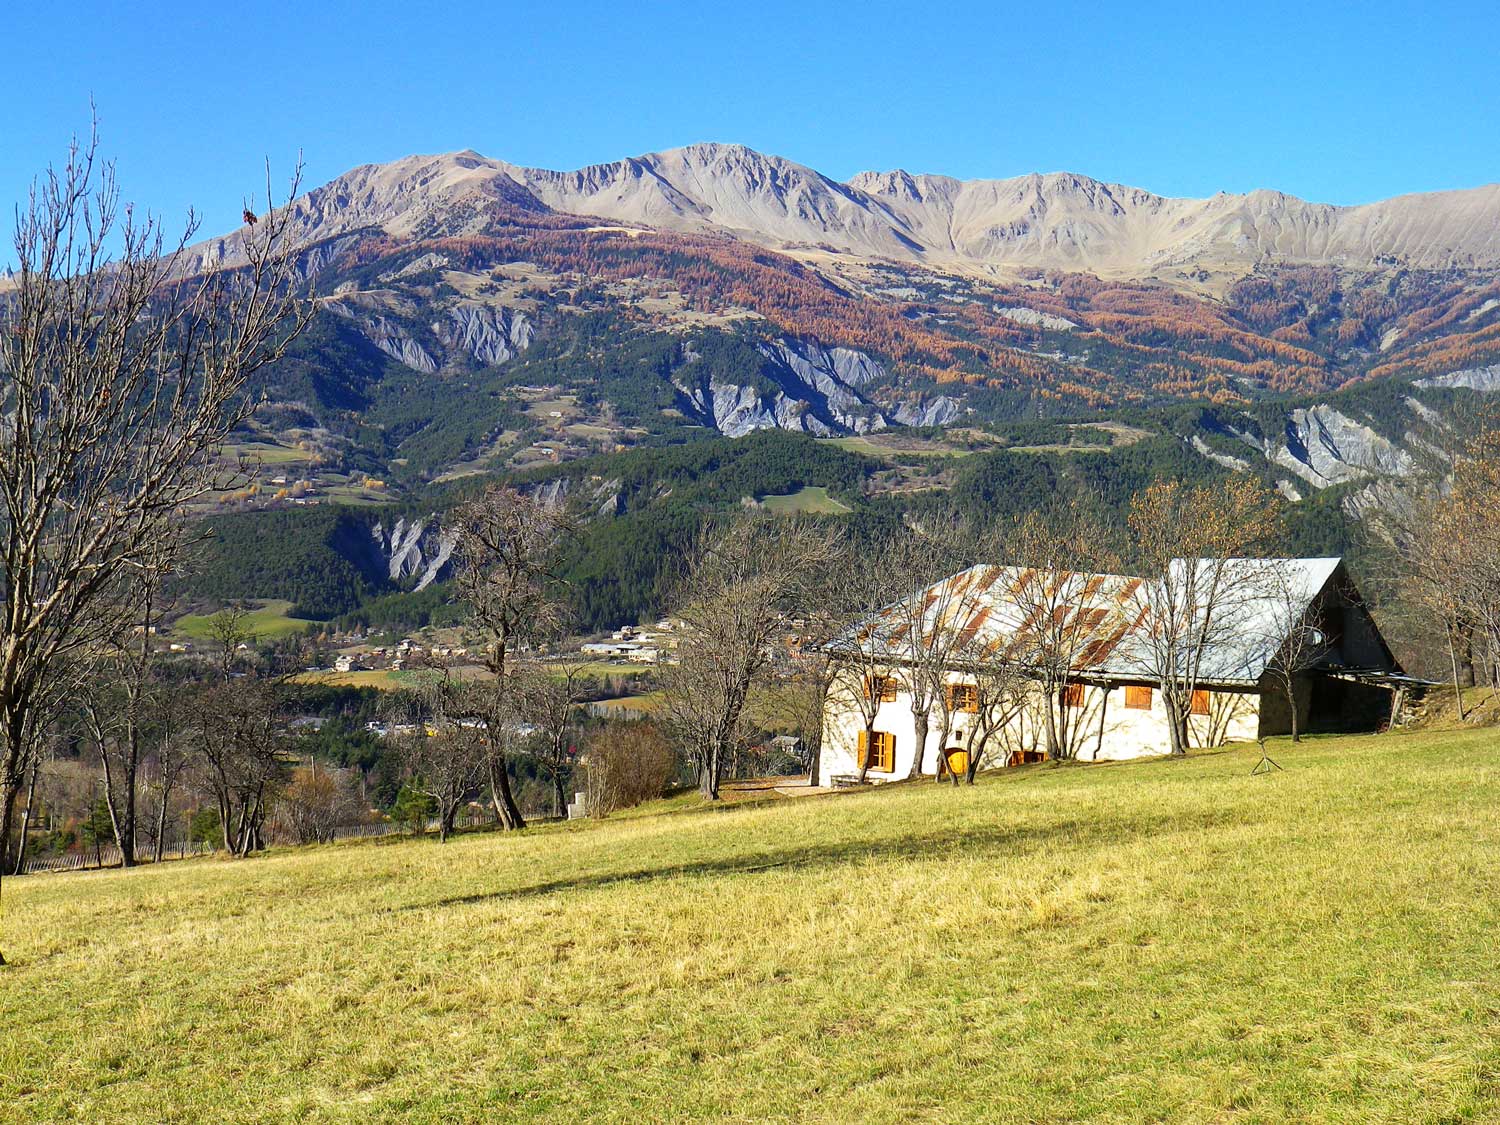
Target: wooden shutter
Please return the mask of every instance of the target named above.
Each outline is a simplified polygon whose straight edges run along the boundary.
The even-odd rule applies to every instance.
[[[1191,704],[1191,713],[1197,715],[1210,715],[1210,693],[1206,690],[1193,690]]]
[[[888,732],[877,732],[876,737],[877,741],[875,754],[876,768],[884,772],[894,772],[894,762],[895,736]]]
[[[1125,708],[1130,709],[1150,710],[1153,702],[1153,688],[1146,686],[1125,686]]]
[[[1071,683],[1065,685],[1062,691],[1062,703],[1066,706],[1072,708],[1081,708],[1084,704],[1084,684]]]
[[[869,758],[869,732],[860,729],[857,740],[857,768],[865,769]]]

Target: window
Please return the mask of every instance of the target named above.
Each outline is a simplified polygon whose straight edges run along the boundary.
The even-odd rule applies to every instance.
[[[1191,713],[1195,715],[1210,715],[1210,693],[1206,690],[1196,690],[1192,692],[1191,707]]]
[[[1063,705],[1072,708],[1080,708],[1084,706],[1084,684],[1071,683],[1065,685],[1061,691],[1060,696]]]
[[[975,714],[979,712],[979,702],[977,686],[972,684],[952,684],[947,686],[947,707],[950,712],[957,712]]]
[[[865,699],[874,698],[882,702],[892,702],[896,700],[899,683],[895,677],[889,676],[874,675],[867,678],[865,684]]]
[[[894,772],[895,739],[892,733],[878,731],[872,732],[860,731],[858,737],[857,766],[862,769],[867,768],[881,772]]]
[[[1128,709],[1150,710],[1153,702],[1153,689],[1148,686],[1126,686],[1124,706]]]

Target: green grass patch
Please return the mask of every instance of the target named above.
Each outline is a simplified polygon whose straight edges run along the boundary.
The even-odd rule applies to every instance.
[[[228,460],[242,459],[267,465],[303,463],[310,461],[312,457],[310,453],[297,449],[265,442],[228,443],[221,448],[221,456]]]
[[[727,1121],[1480,1122],[1500,1120],[1500,738],[1472,731],[1273,744],[1285,771],[1253,778],[1256,749],[1197,754],[1185,761],[1008,770],[967,789],[929,783],[703,810],[681,795],[660,815],[461,838],[285,850],[247,861],[190,861],[125,872],[34,876],[5,882],[5,967],[0,977],[0,1118],[16,1121]]]
[[[819,439],[849,451],[862,454],[890,462],[911,458],[940,457],[966,457],[976,451],[956,448],[920,439],[904,438],[899,443],[880,441],[862,435]]]
[[[304,631],[315,622],[290,616],[292,602],[285,600],[264,600],[251,603],[256,607],[243,620],[243,627],[256,640],[269,640]],[[178,618],[171,626],[172,632],[197,640],[207,640],[212,636],[211,615],[188,614]]]
[[[632,677],[644,674],[652,670],[649,665],[603,661],[583,661],[579,662],[560,662],[543,666],[556,678],[563,678],[568,669],[574,669],[580,676],[604,679],[611,677]]]
[[[767,510],[784,514],[808,513],[813,514],[843,514],[851,511],[849,507],[829,495],[827,488],[822,486],[807,486],[793,493],[760,497],[760,501]]]

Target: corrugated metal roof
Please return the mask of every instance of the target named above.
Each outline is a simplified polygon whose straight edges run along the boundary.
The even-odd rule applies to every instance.
[[[1033,568],[981,564],[951,576],[847,629],[828,644],[831,651],[867,646],[871,639],[897,662],[915,616],[912,599],[922,598],[923,635],[956,628],[955,648],[967,652],[969,660],[985,656],[1024,665],[1042,637],[1066,636],[1078,674],[1115,678],[1150,679],[1151,661],[1142,631],[1164,588],[1182,589],[1189,565],[1220,569],[1226,586],[1234,589],[1234,597],[1219,599],[1210,643],[1202,654],[1198,679],[1206,683],[1256,682],[1285,642],[1289,621],[1301,616],[1338,568],[1340,558],[1282,559],[1174,560],[1172,577],[1154,585],[1137,576],[1037,570]]]

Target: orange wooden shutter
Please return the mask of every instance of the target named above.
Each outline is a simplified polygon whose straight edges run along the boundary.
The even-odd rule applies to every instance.
[[[1192,692],[1191,713],[1197,715],[1208,715],[1210,711],[1210,693],[1206,690],[1196,690]]]
[[[861,769],[866,768],[869,757],[869,732],[862,730],[858,732],[857,747],[857,767]]]
[[[1145,686],[1126,686],[1125,691],[1125,707],[1131,709],[1151,710],[1153,701],[1153,689]]]

